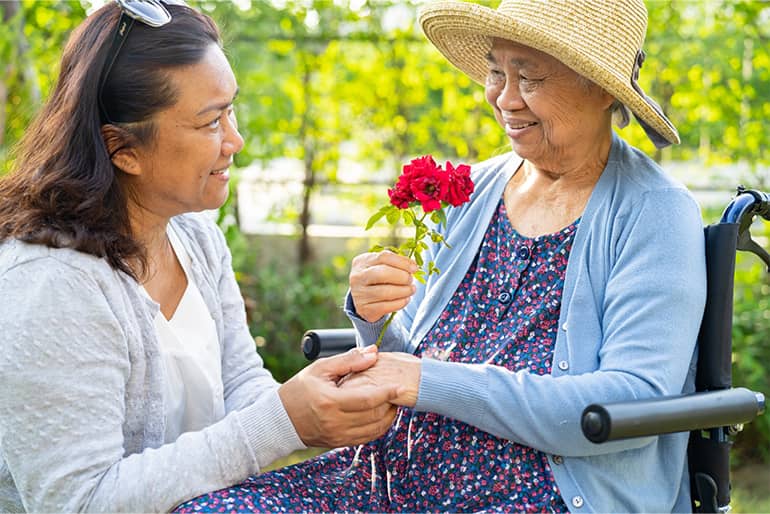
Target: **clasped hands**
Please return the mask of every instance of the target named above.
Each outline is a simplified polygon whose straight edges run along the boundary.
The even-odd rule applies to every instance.
[[[364,349],[353,349],[343,354],[319,360],[306,367],[279,388],[279,396],[299,436],[305,445],[330,448],[364,443],[379,437],[389,429],[395,417],[398,406],[412,406],[416,403],[420,372],[420,358],[404,353],[378,352],[376,347],[371,346]]]
[[[398,406],[414,406],[417,400],[420,378],[421,360],[411,354],[395,352],[379,352],[375,346],[354,349],[344,354],[318,360],[302,370],[279,388],[279,394],[286,410],[300,437],[307,446],[336,447],[360,444],[374,439],[387,432],[395,417]],[[353,260],[350,276],[350,289],[358,315],[368,321],[373,322],[405,306],[415,291],[412,275],[418,268],[413,260],[387,251],[376,253],[364,253]]]

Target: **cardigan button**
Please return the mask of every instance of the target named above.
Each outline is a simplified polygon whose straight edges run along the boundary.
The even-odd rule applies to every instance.
[[[580,496],[574,496],[571,501],[572,505],[577,508],[581,508],[584,504],[584,499]]]
[[[511,294],[507,292],[501,292],[498,297],[498,301],[501,303],[506,304],[510,302],[512,298]]]
[[[567,361],[563,360],[558,363],[558,368],[563,371],[567,371],[569,369],[569,365]]]
[[[554,454],[553,459],[554,464],[559,465],[563,464],[563,457],[560,455],[555,455]]]
[[[525,246],[521,246],[517,251],[518,258],[525,261],[529,259],[531,255],[530,249]]]

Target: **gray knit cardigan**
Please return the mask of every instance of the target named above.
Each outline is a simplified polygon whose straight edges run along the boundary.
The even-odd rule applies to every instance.
[[[142,295],[135,280],[110,268],[105,260],[68,249],[55,249],[13,241],[0,244],[0,512],[23,510],[37,512],[106,511],[150,512],[167,511],[188,498],[237,483],[277,458],[304,447],[277,394],[278,384],[263,366],[247,327],[243,303],[231,266],[231,257],[220,229],[201,214],[187,214],[171,220],[192,260],[192,275],[216,323],[221,349],[226,416],[202,431],[183,434],[174,443],[164,444],[163,372],[153,320],[160,306]]]

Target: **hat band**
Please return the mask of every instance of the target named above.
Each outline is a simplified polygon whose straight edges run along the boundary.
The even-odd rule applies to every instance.
[[[673,125],[664,114],[660,106],[651,98],[646,94],[638,83],[639,76],[641,67],[646,57],[645,52],[640,49],[637,53],[633,69],[631,81],[631,86],[652,109],[669,125],[673,127]],[[656,148],[661,149],[672,145],[662,134],[634,113],[634,116],[644,130],[649,139],[652,141]],[[629,111],[628,107],[622,105],[620,109],[621,119],[618,124],[621,129],[627,126],[630,120]]]

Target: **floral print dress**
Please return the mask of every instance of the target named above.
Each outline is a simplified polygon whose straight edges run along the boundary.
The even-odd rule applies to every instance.
[[[242,484],[201,496],[179,506],[177,512],[271,511],[276,512],[567,512],[567,508],[560,495],[544,453],[512,441],[496,437],[469,424],[428,412],[401,407],[394,423],[385,436],[364,445],[333,450],[302,463],[251,477]],[[567,262],[578,221],[555,233],[528,239],[512,229],[502,199],[489,225],[478,254],[443,313],[415,353],[420,356],[467,363],[488,363],[509,369],[543,375],[550,373]]]

